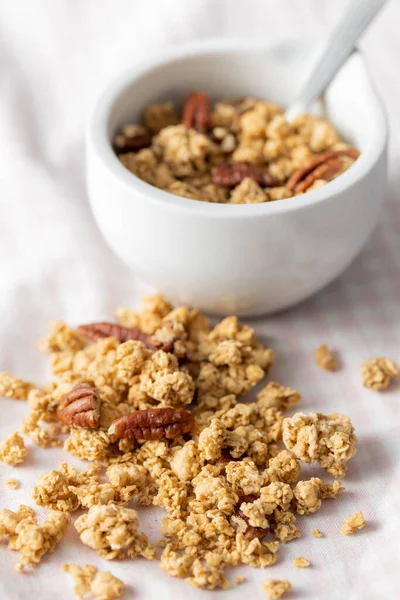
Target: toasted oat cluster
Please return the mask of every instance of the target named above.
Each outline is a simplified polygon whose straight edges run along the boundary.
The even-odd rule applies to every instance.
[[[316,364],[323,369],[327,371],[334,371],[338,369],[338,362],[335,354],[330,350],[326,344],[324,344],[317,348],[315,352],[315,356]]]
[[[131,559],[139,555],[152,560],[155,558],[155,549],[148,540],[146,534],[138,532],[139,519],[136,511],[113,504],[108,503],[104,505],[98,504],[92,506],[87,513],[82,515],[76,520],[74,525],[80,536],[82,542],[95,550],[103,559],[110,560],[117,558],[122,558],[126,553]]]
[[[13,432],[7,439],[0,443],[0,461],[13,466],[22,463],[28,454],[23,437],[17,432]]]
[[[30,391],[35,387],[34,384],[25,381],[19,378],[13,377],[6,372],[2,372],[0,375],[0,396],[3,396],[7,398],[14,399],[26,400]]]
[[[141,124],[126,124],[114,137],[114,149],[122,164],[135,175],[149,184],[176,195],[200,201],[230,204],[253,204],[285,199],[321,187],[348,169],[360,154],[355,148],[345,143],[327,120],[308,114],[303,114],[290,123],[285,120],[283,109],[274,103],[250,97],[219,101],[212,107],[208,96],[201,92],[192,92],[185,98],[180,114],[171,102],[147,106],[143,113]]]
[[[397,364],[393,360],[386,358],[370,358],[361,365],[361,372],[363,383],[365,387],[378,392],[387,388],[392,382],[395,379],[399,376],[400,370]]]
[[[282,580],[266,579],[263,583],[262,587],[267,596],[268,600],[277,600],[283,596],[286,592],[292,589],[290,582],[286,580]]]
[[[43,387],[28,386],[27,400],[30,412],[24,419],[23,431],[37,446],[48,447],[63,443],[65,452],[93,464],[80,472],[65,462],[40,475],[31,494],[36,505],[50,509],[49,518],[40,526],[31,508],[23,507],[16,513],[3,509],[0,515],[0,536],[8,536],[10,548],[21,552],[20,568],[36,566],[47,551],[51,552],[65,532],[74,510],[84,510],[74,524],[82,542],[107,561],[121,558],[154,560],[157,553],[140,526],[138,512],[127,505],[159,507],[165,511],[158,546],[162,548],[160,567],[172,576],[183,578],[190,584],[204,589],[229,588],[224,569],[241,564],[264,568],[275,563],[280,542],[286,543],[300,536],[296,518],[318,511],[325,499],[337,497],[343,489],[339,482],[325,483],[319,477],[301,478],[301,463],[319,462],[331,475],[344,476],[348,460],[354,455],[356,438],[349,418],[338,414],[298,413],[287,419],[282,413],[301,402],[298,391],[274,381],[265,383],[254,402],[244,397],[266,377],[274,362],[274,352],[259,341],[254,330],[231,315],[212,327],[205,315],[186,306],[174,308],[161,296],[146,297],[139,313],[124,309],[117,310],[117,322],[83,324],[75,330],[58,321],[39,347],[49,354],[54,380]],[[77,595],[91,592],[96,598],[117,598],[121,588],[110,574],[94,574],[93,567],[67,567],[77,581]],[[16,380],[7,375],[2,378],[6,397],[11,397]],[[153,127],[161,126],[156,113],[152,114]],[[18,389],[27,389],[19,379]],[[275,594],[282,588],[274,584]]]
[[[344,521],[342,525],[340,530],[342,534],[347,535],[352,535],[357,531],[361,529],[366,526],[366,521],[361,511],[348,516]]]
[[[318,413],[297,413],[291,418],[285,418],[283,425],[283,439],[286,447],[294,453],[297,458],[307,463],[319,462],[323,469],[335,477],[343,477],[347,469],[347,463],[354,455],[356,451],[356,438],[353,427],[349,418],[336,413],[325,415]]]
[[[124,586],[123,582],[114,576],[108,571],[97,572],[97,570],[93,565],[85,564],[81,568],[74,564],[64,564],[63,569],[72,576],[75,582],[74,592],[77,597],[82,600],[90,593],[93,600],[118,600],[123,596],[124,590]]]
[[[56,511],[50,511],[47,519],[40,526],[32,508],[24,505],[20,505],[19,510],[15,512],[5,509],[0,509],[0,539],[7,535],[8,539],[8,548],[20,552],[20,563],[17,563],[16,570],[21,571],[26,567],[35,567],[46,553],[52,552],[65,533],[71,519],[69,513]]]

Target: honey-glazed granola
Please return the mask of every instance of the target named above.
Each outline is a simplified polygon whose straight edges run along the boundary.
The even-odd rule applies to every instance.
[[[309,114],[299,115],[291,124],[284,119],[284,109],[271,102],[250,97],[218,101],[213,107],[206,93],[196,91],[189,94],[184,100],[180,116],[171,102],[148,105],[143,112],[141,124],[125,124],[113,139],[114,149],[121,163],[136,176],[155,187],[176,195],[200,201],[229,204],[255,204],[285,199],[319,188],[345,172],[359,156],[358,150],[343,141],[332,125],[325,119]]]
[[[0,379],[5,397],[26,398],[29,411],[21,428],[35,445],[46,448],[62,443],[66,453],[93,464],[78,471],[66,461],[39,475],[31,494],[35,504],[50,510],[48,518],[40,526],[31,508],[22,506],[16,513],[3,508],[0,514],[0,537],[7,536],[9,548],[22,553],[18,569],[36,567],[46,552],[52,552],[64,534],[75,511],[83,511],[73,524],[82,542],[105,559],[156,560],[156,549],[140,527],[140,507],[152,505],[163,510],[160,567],[169,574],[202,589],[229,588],[225,568],[242,564],[262,568],[275,564],[280,543],[287,543],[301,536],[296,520],[319,510],[324,500],[336,497],[344,490],[338,481],[328,484],[318,477],[301,477],[301,464],[317,461],[330,474],[342,478],[355,451],[356,438],[349,418],[339,414],[301,413],[285,418],[283,414],[301,401],[299,392],[273,380],[265,384],[252,402],[243,397],[266,378],[274,362],[274,351],[262,344],[251,327],[241,324],[235,316],[227,317],[213,327],[204,315],[184,305],[174,308],[159,295],[144,299],[141,312],[119,309],[116,322],[89,323],[74,329],[58,321],[51,329],[49,337],[40,341],[40,348],[49,354],[54,379],[42,388],[4,374]],[[117,598],[123,587],[108,573],[95,574],[94,567],[69,565],[67,569],[77,581],[77,594],[92,593]],[[22,437],[16,434],[1,445],[2,459],[16,465],[26,452]],[[163,131],[162,122],[174,119],[169,107],[162,114],[150,110],[151,131]],[[203,104],[185,116],[203,125]],[[285,581],[266,586],[276,596],[289,586]],[[218,113],[236,124],[232,111]]]

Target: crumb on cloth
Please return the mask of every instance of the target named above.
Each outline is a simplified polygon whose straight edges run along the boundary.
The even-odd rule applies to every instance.
[[[315,356],[316,364],[323,369],[327,371],[336,371],[338,368],[338,362],[336,354],[330,350],[326,344],[324,344],[317,348],[315,352]]]
[[[5,486],[10,489],[14,490],[19,488],[20,484],[20,483],[17,479],[13,478],[9,478],[4,481]]]
[[[310,566],[311,565],[310,561],[309,561],[303,557],[297,557],[293,559],[293,565],[299,568],[305,568]]]
[[[317,528],[312,530],[312,536],[316,538],[320,538],[324,536],[323,532]]]

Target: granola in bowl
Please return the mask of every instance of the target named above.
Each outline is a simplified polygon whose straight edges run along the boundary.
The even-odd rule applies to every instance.
[[[283,109],[275,103],[250,97],[217,101],[213,107],[206,93],[196,91],[187,95],[180,114],[172,102],[149,105],[144,109],[141,124],[125,124],[113,139],[114,149],[121,163],[136,176],[157,188],[182,197],[202,201],[227,204],[254,204],[286,199],[321,187],[347,170],[359,156],[359,151],[343,141],[338,133],[327,120],[310,114],[303,114],[290,123],[285,120]]]
[[[66,453],[93,464],[80,471],[65,461],[40,475],[32,491],[32,502],[49,510],[47,519],[39,522],[32,507],[21,505],[17,511],[0,509],[0,538],[7,537],[9,549],[20,553],[17,571],[36,568],[47,553],[54,552],[72,522],[81,542],[108,562],[120,559],[159,561],[160,569],[201,589],[229,588],[226,568],[241,565],[265,568],[276,563],[280,545],[301,537],[296,520],[318,512],[325,500],[338,497],[344,491],[340,482],[326,483],[318,477],[302,477],[301,464],[316,462],[333,477],[343,477],[356,449],[356,438],[349,418],[339,414],[297,413],[290,417],[283,414],[302,401],[296,389],[269,380],[252,402],[243,397],[265,379],[274,364],[274,352],[258,339],[254,330],[231,315],[212,327],[205,315],[187,306],[172,307],[162,296],[147,297],[139,313],[124,309],[117,310],[117,322],[88,323],[74,329],[58,321],[38,346],[49,355],[54,379],[40,388],[3,372],[0,381],[5,398],[25,399],[30,412],[23,422],[22,433],[34,444],[45,449],[62,444]],[[108,571],[96,574],[93,566],[66,565],[66,569],[75,579],[78,598],[90,590],[94,597],[118,598],[124,585]],[[164,511],[159,540],[155,545],[142,529],[141,506],[152,506]],[[3,460],[14,467],[26,457],[23,435],[16,433],[3,442]],[[288,583],[271,580],[265,591],[273,598],[289,589]],[[310,562],[298,556],[294,565],[306,568]]]

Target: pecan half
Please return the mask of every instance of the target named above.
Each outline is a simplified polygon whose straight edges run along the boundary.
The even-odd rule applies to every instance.
[[[197,91],[189,93],[186,98],[183,109],[182,120],[183,125],[188,129],[192,128],[201,133],[205,133],[209,129],[211,121],[211,110],[209,97],[205,93]]]
[[[173,439],[181,435],[191,431],[194,425],[194,416],[190,411],[180,408],[160,408],[156,409],[138,410],[117,419],[112,423],[107,433],[116,439],[127,438],[134,438],[140,440]]]
[[[234,187],[241,183],[242,180],[246,178],[250,178],[260,185],[265,186],[272,186],[276,184],[271,176],[265,171],[259,167],[250,163],[246,162],[242,163],[225,164],[214,167],[212,178],[213,183],[228,187]]]
[[[173,340],[169,339],[164,342],[152,340],[152,336],[137,328],[129,328],[115,323],[103,322],[99,322],[90,324],[81,325],[77,328],[77,332],[83,336],[93,341],[104,338],[110,337],[114,337],[122,343],[129,340],[140,341],[150,350],[162,350],[166,352],[172,352],[174,347]]]
[[[82,428],[97,428],[99,424],[99,401],[97,389],[88,384],[81,383],[76,385],[67,393],[61,399],[57,413],[60,420],[67,425]]]
[[[338,175],[343,171],[344,163],[342,157],[335,157],[337,158],[332,158],[326,161],[317,167],[303,180],[295,186],[295,192],[300,193],[304,192],[309,189],[316,180],[321,179],[326,181],[330,181]]]
[[[134,152],[150,146],[152,142],[152,138],[150,134],[146,133],[129,136],[122,133],[116,136],[114,142],[114,149],[117,154],[121,154],[130,152]]]
[[[129,328],[118,324],[106,322],[97,322],[92,324],[80,325],[77,329],[78,333],[91,340],[95,341],[102,338],[114,337],[122,343],[131,340],[141,341],[151,349],[155,349],[151,341],[151,336],[137,328]]]
[[[289,190],[296,192],[302,192],[309,188],[316,179],[330,177],[331,179],[338,173],[339,163],[331,163],[325,170],[323,169],[318,172],[316,177],[313,172],[322,164],[342,156],[349,156],[350,158],[357,159],[360,153],[356,148],[351,147],[341,150],[324,152],[313,157],[307,164],[293,172],[289,179],[285,185]],[[339,171],[342,167],[341,163]]]

